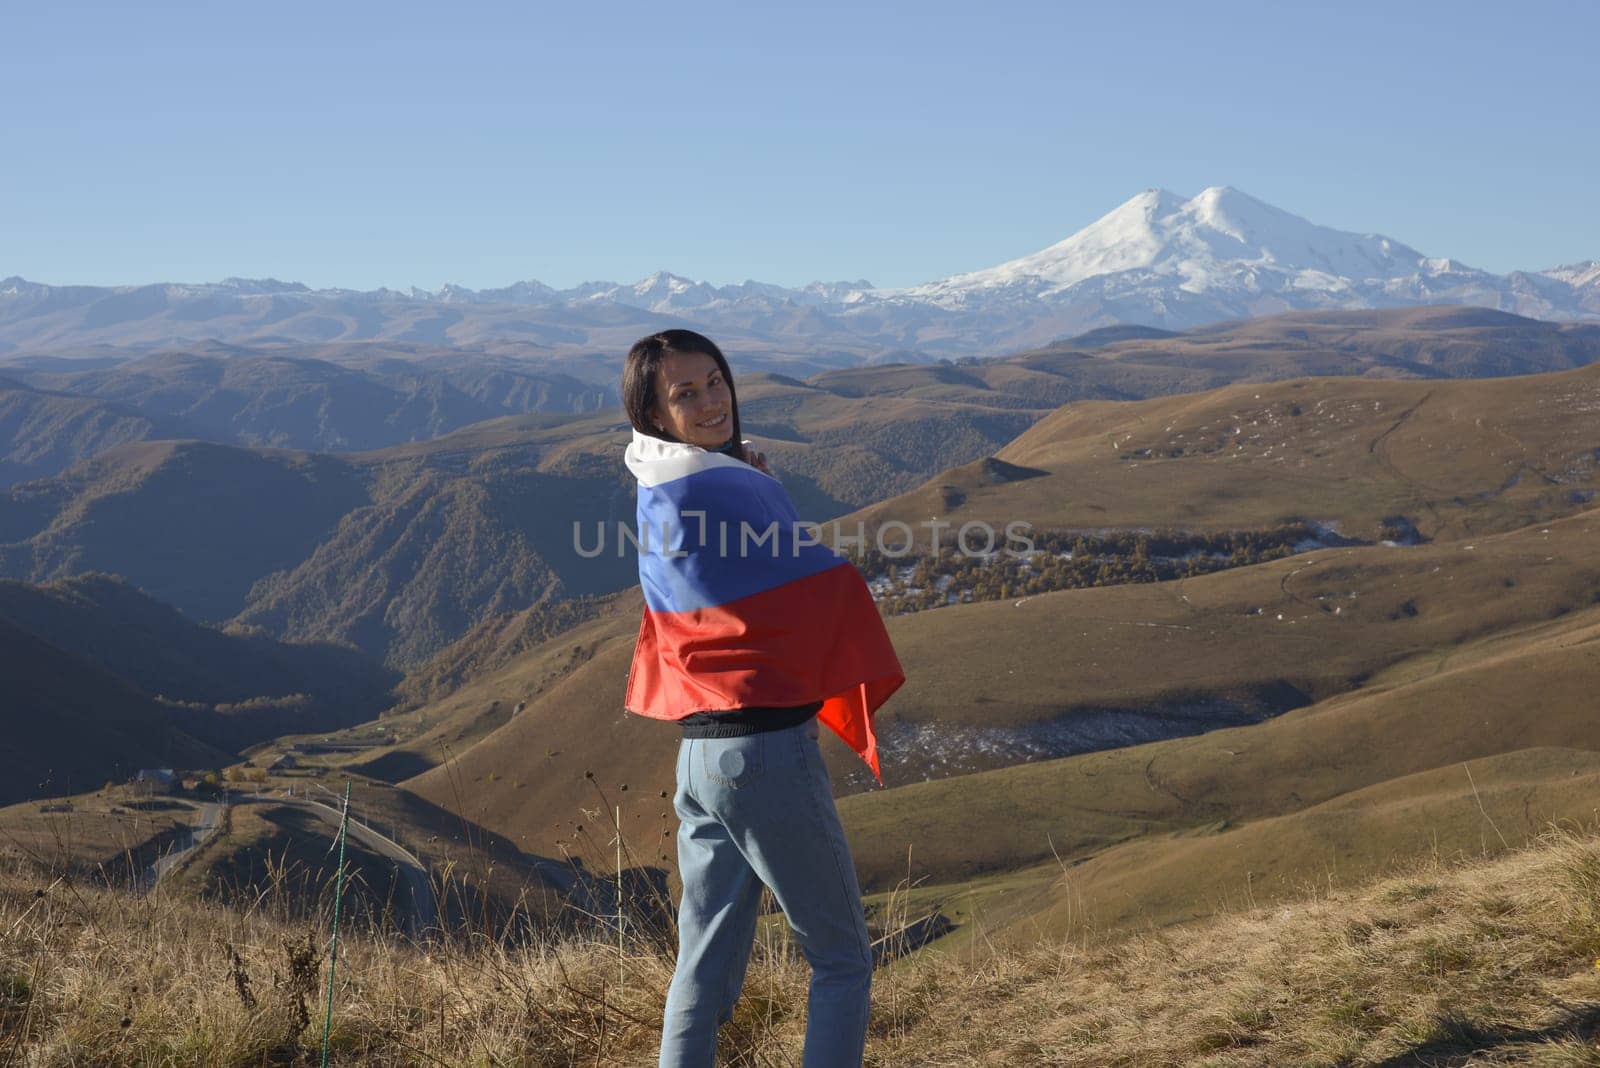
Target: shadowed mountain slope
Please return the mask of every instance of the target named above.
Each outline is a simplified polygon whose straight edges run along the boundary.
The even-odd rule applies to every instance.
[[[351,509],[365,502],[366,490],[359,473],[342,461],[306,453],[249,450],[200,442],[152,442],[118,448],[53,479],[13,488],[0,504],[0,566],[8,577],[39,583],[89,570],[119,574],[145,591],[202,620],[224,620],[237,612],[258,577],[301,561]]]
[[[385,356],[333,349],[326,354],[360,361],[355,367],[327,359],[318,347],[251,348],[213,344],[133,358],[112,366],[75,370],[66,361],[52,361],[49,370],[23,372],[33,385],[111,402],[154,419],[180,420],[193,434],[226,443],[337,452],[373,449],[435,437],[478,421],[530,411],[579,412],[615,405],[616,393],[535,363],[509,360],[486,353],[459,353],[448,350],[387,351]]]
[[[0,444],[0,486],[52,475],[118,445],[155,438],[180,436],[184,430],[176,421],[154,418],[130,408],[74,394],[32,388],[14,380],[0,379]]]
[[[167,710],[117,677],[0,619],[0,674],[4,695],[0,702],[0,725],[7,743],[0,747],[0,805],[38,797],[62,796],[96,788],[108,780],[130,778],[142,767],[209,767],[220,763],[223,755],[173,727]]]
[[[330,729],[372,718],[388,706],[396,676],[352,649],[329,645],[288,645],[258,633],[220,631],[195,623],[170,606],[150,598],[122,580],[106,575],[84,575],[40,587],[0,580],[0,617],[67,653],[127,681],[145,695],[161,698],[172,718],[190,734],[220,748],[234,751],[281,734]]]

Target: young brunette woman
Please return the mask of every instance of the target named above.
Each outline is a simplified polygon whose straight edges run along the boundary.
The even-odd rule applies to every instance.
[[[835,732],[878,772],[872,714],[905,679],[869,592],[851,562],[811,539],[762,454],[742,439],[733,377],[725,357],[711,340],[690,330],[669,330],[639,340],[627,354],[622,393],[634,432],[625,459],[639,486],[640,577],[646,603],[625,702],[629,712],[678,723],[682,734],[676,767],[679,871],[682,883],[677,964],[666,1002],[660,1060],[662,1068],[710,1068],[719,1026],[730,1018],[745,977],[764,886],[772,891],[812,969],[803,1063],[806,1068],[859,1066],[868,1022],[872,957],[856,876],[819,747],[819,721]]]

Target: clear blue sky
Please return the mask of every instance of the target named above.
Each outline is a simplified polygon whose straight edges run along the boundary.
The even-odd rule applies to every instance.
[[[707,4],[89,3],[57,2],[0,6],[0,276],[99,284],[273,276],[318,286],[499,285],[530,277],[563,286],[590,279],[630,281],[662,268],[715,282],[867,278],[880,285],[908,284],[994,264],[1055,242],[1148,186],[1189,195],[1225,183],[1325,225],[1383,234],[1496,272],[1600,257],[1600,84],[1595,78],[1600,2],[1104,3]]]

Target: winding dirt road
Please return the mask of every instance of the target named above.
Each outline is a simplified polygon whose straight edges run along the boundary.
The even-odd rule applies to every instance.
[[[143,892],[151,890],[167,875],[182,863],[193,851],[213,838],[221,828],[223,814],[227,806],[217,802],[203,802],[198,807],[198,819],[178,837],[170,848],[143,870],[134,888]]]
[[[398,842],[361,822],[353,812],[349,825],[349,836],[379,855],[397,864],[405,881],[406,889],[399,906],[405,910],[405,927],[407,935],[415,939],[438,926],[438,909],[435,891],[426,866],[420,859]],[[331,826],[332,832],[336,837],[341,817],[339,809],[329,804],[301,796],[289,797],[256,797],[262,802],[300,807]]]

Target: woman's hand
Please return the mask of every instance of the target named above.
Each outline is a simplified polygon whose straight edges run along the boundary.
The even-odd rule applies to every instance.
[[[752,466],[766,474],[773,477],[764,454],[756,449],[752,445],[746,443],[743,447],[745,460]]]

